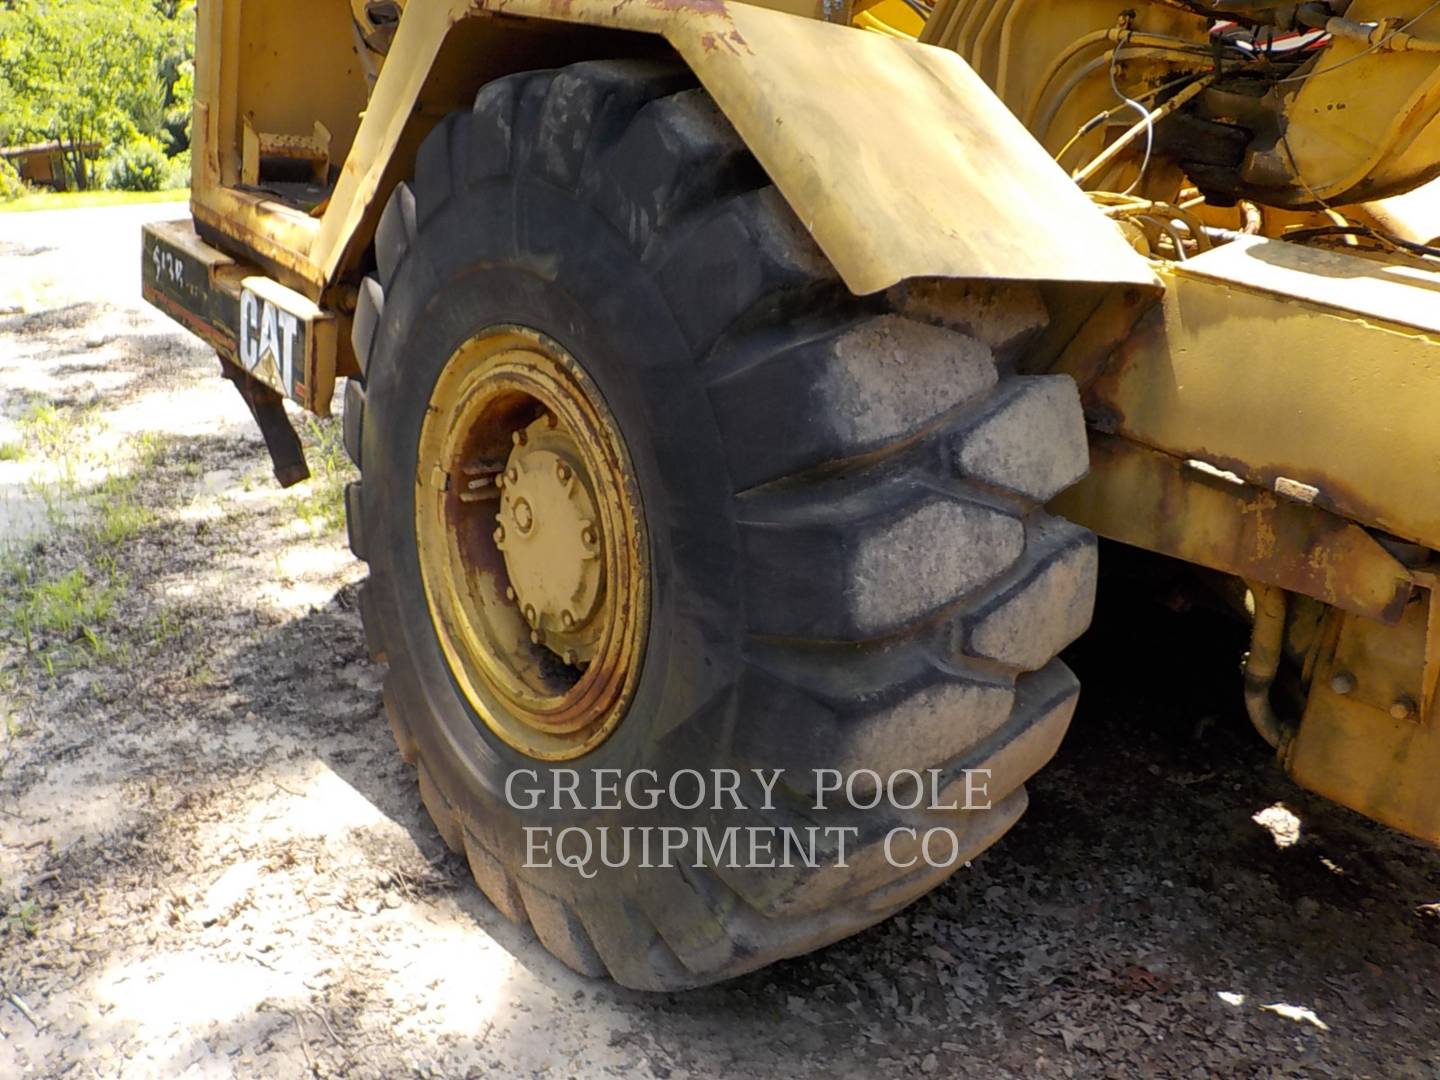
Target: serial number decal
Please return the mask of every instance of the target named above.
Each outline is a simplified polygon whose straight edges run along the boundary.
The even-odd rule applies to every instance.
[[[152,248],[152,259],[154,266],[154,275],[157,283],[163,283],[167,281],[172,285],[184,285],[185,269],[184,264],[180,257],[173,252],[156,243]]]

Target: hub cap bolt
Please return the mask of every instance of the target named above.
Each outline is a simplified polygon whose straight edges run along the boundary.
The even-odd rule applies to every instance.
[[[1401,697],[1394,702],[1390,709],[1391,716],[1397,720],[1406,720],[1414,718],[1416,711],[1415,701],[1408,697]]]
[[[528,534],[533,526],[533,513],[528,502],[523,498],[516,501],[512,511],[515,522],[521,533]]]
[[[1354,691],[1356,684],[1355,676],[1349,672],[1342,671],[1335,674],[1331,681],[1331,690],[1338,695],[1347,695]]]

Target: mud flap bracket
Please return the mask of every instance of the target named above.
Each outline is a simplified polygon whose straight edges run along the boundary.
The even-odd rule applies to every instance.
[[[310,475],[302,444],[284,408],[284,400],[279,392],[222,357],[221,361],[222,375],[233,383],[255,419],[270,455],[275,476],[281,487],[288,488],[309,479]]]

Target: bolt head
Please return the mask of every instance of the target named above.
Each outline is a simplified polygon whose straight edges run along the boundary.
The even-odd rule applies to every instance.
[[[1330,684],[1332,691],[1338,695],[1347,695],[1354,691],[1357,685],[1355,676],[1351,673],[1346,671],[1336,672],[1332,678]]]
[[[530,638],[533,644],[540,645],[544,643],[544,633],[537,629],[531,632]]]
[[[516,500],[512,508],[512,512],[516,526],[523,533],[529,533],[533,525],[533,512],[528,502],[524,498]]]
[[[1401,697],[1394,702],[1390,708],[1390,715],[1397,720],[1406,720],[1414,718],[1416,711],[1415,701],[1407,697]]]
[[[506,479],[509,483],[513,483],[517,482],[519,478],[518,469],[512,466],[507,471],[504,475]]]
[[[505,539],[505,531],[503,526],[497,526],[493,533],[493,537],[496,544],[499,545],[503,544]]]
[[[556,473],[558,480],[563,483],[567,482],[571,478],[572,472],[570,468],[563,462],[557,462]]]
[[[575,619],[573,614],[570,611],[566,610],[561,613],[561,620],[564,627],[568,629],[573,627],[575,624]]]
[[[526,605],[524,609],[525,620],[533,626],[537,621],[538,618],[536,608],[532,605]]]
[[[562,656],[562,660],[566,665],[571,667],[575,666],[578,658],[576,653],[572,650],[566,649]]]
[[[597,541],[598,535],[595,529],[590,526],[586,526],[582,531],[582,539],[584,543],[594,545]]]
[[[517,594],[513,587],[507,587],[505,592],[506,599],[512,602],[516,600]]]
[[[518,447],[526,445],[528,441],[528,434],[523,428],[513,433],[512,438],[514,445]]]

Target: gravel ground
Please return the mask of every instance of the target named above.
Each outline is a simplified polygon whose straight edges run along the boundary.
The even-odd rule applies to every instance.
[[[1240,636],[1201,605],[1179,615],[1114,583],[1097,629],[1072,652],[1088,691],[1059,759],[1031,786],[1031,811],[999,846],[905,913],[852,940],[722,986],[686,995],[639,995],[574,976],[486,904],[421,812],[412,777],[393,752],[355,610],[356,567],[346,554],[335,498],[347,475],[334,422],[304,425],[318,477],[295,492],[278,492],[246,413],[203,349],[137,302],[138,224],[178,207],[0,216],[0,876],[0,1076],[803,1076],[1433,1076],[1440,1072],[1440,856],[1293,787],[1270,763],[1239,709]]]

